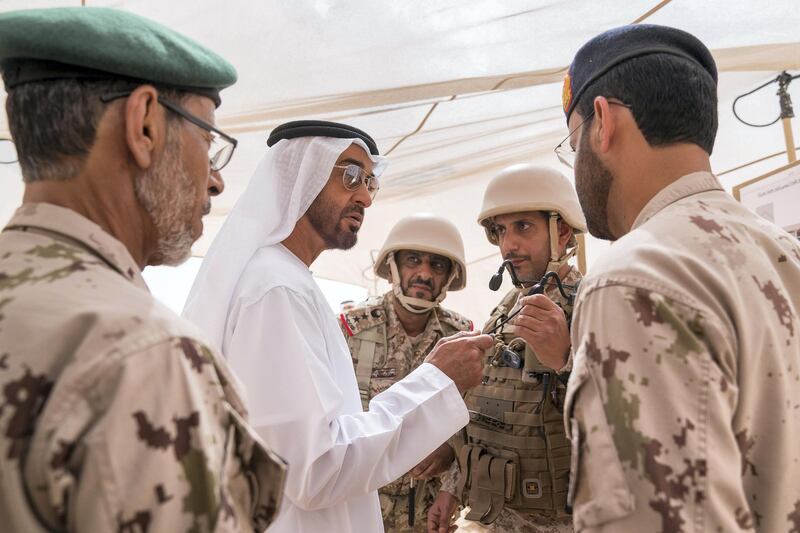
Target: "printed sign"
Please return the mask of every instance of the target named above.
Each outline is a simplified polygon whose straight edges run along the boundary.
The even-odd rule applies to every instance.
[[[800,160],[734,187],[733,193],[737,200],[764,218],[774,223],[800,239],[800,185]]]

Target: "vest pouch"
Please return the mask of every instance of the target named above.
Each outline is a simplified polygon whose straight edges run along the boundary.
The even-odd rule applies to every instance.
[[[508,346],[515,347],[522,345],[517,351],[524,356],[523,370],[521,378],[523,383],[531,383],[535,384],[541,382],[541,375],[545,373],[554,373],[553,370],[540,363],[533,349],[524,342],[520,337],[512,341]]]
[[[515,485],[511,491],[513,495],[507,502],[509,507],[519,512],[535,512],[549,515],[548,511],[552,511],[551,494],[551,485],[548,470],[547,460],[543,453],[537,453],[537,457],[522,457],[518,454],[513,454],[517,457],[513,458],[514,472],[512,481]]]
[[[515,485],[513,490],[507,491],[512,496],[505,501],[508,507],[522,513],[534,513],[544,516],[555,518],[566,516],[565,510],[570,460],[570,446],[561,428],[564,424],[559,420],[541,421],[539,427],[531,427],[527,436],[514,438],[518,444],[511,449],[504,449],[499,452],[504,456],[513,457],[512,462],[514,469],[510,477]],[[520,414],[517,418],[517,424],[529,423],[533,426],[539,417]],[[544,413],[550,418],[557,413]]]
[[[518,465],[512,462],[508,462],[506,465],[505,482],[505,491],[504,496],[506,501],[512,501],[516,495],[517,481]]]
[[[474,517],[467,519],[479,521],[484,524],[490,524],[502,508],[506,506],[520,512],[534,512],[552,517],[557,514],[553,508],[550,478],[546,469],[546,463],[539,464],[538,460],[523,459],[518,454],[508,450],[496,450],[497,455],[477,448],[481,458],[490,457],[482,462],[472,462],[471,483],[468,502]],[[502,485],[503,505],[499,506],[499,499],[497,493]],[[503,465],[502,482],[499,476],[501,463]],[[532,460],[537,465],[531,465]]]
[[[466,519],[480,522],[485,525],[489,525],[495,521],[505,506],[506,501],[513,498],[516,482],[516,466],[512,458],[497,456],[477,446],[469,446],[470,450],[466,455],[470,458],[465,462],[469,471],[468,475],[469,483],[469,493],[467,502],[471,510],[466,514]]]

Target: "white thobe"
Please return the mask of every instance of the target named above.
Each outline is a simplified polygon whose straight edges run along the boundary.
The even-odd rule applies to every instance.
[[[383,532],[377,489],[406,473],[468,422],[468,411],[453,381],[432,364],[423,364],[405,378],[371,400],[368,411],[363,413],[350,353],[333,312],[306,265],[281,244],[260,248],[248,264],[236,287],[222,348],[232,367],[247,387],[251,422],[269,446],[290,463],[285,494],[277,521],[270,528],[270,532]]]

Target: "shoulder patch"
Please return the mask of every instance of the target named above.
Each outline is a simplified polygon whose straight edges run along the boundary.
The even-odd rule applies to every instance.
[[[365,303],[344,313],[340,314],[339,318],[342,328],[350,338],[361,332],[375,327],[386,322],[386,313],[384,309],[382,300],[375,301],[373,300]]]

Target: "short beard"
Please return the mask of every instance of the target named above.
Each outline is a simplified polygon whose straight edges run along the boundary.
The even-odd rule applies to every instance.
[[[341,220],[349,213],[360,213],[363,221],[364,207],[357,205],[351,205],[339,212],[334,203],[325,198],[323,191],[312,203],[306,214],[311,225],[323,240],[327,249],[334,249],[347,250],[356,245],[358,229],[340,229]]]
[[[155,248],[148,258],[148,264],[153,265],[161,264],[174,266],[183,263],[190,255],[194,238],[192,234],[192,219],[194,198],[192,180],[181,161],[182,147],[180,140],[180,126],[177,120],[168,122],[166,141],[162,156],[135,181],[134,187],[137,200],[150,218],[156,230],[157,240]]]
[[[529,272],[520,271],[515,267],[510,265],[521,285],[527,287],[531,286],[538,282],[546,272],[546,268],[550,258],[549,237],[549,229],[548,232],[548,239],[545,247],[541,252],[535,254],[537,260],[533,260],[533,256],[528,256],[509,253],[503,257],[504,260],[513,259],[526,259],[530,264],[530,268]]]
[[[580,204],[585,216],[588,230],[594,237],[605,240],[613,241],[617,238],[610,232],[608,218],[608,202],[613,176],[592,150],[589,143],[589,135],[582,135],[575,163],[575,185]]]
[[[404,288],[401,282],[401,290],[405,296],[430,301],[434,301],[438,295],[433,294],[434,289],[432,283],[427,283],[421,280],[414,279],[410,279]],[[421,292],[410,292],[417,290],[411,288],[411,285],[415,283],[415,282],[419,282],[426,285],[430,288],[430,295],[426,295]]]

